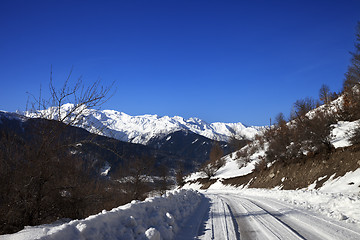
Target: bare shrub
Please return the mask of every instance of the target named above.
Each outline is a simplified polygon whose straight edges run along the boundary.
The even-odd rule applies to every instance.
[[[185,184],[184,179],[184,165],[182,164],[178,164],[178,166],[177,166],[175,174],[176,180],[177,185],[181,187]]]
[[[254,172],[258,173],[263,171],[267,169],[267,163],[265,159],[264,159],[260,160],[261,161],[255,163],[255,167],[253,171]]]
[[[353,144],[360,144],[360,124],[358,124],[356,129],[354,130],[350,139],[350,142]]]
[[[222,157],[224,153],[221,147],[218,143],[214,143],[210,152],[209,159],[208,161],[203,164],[202,168],[201,168],[203,173],[209,178],[213,177],[218,169],[222,167],[225,163],[225,161]]]

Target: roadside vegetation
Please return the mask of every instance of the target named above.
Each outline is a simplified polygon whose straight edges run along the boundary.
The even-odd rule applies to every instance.
[[[86,120],[83,114],[90,109],[100,107],[111,96],[112,86],[106,87],[101,86],[99,80],[86,87],[79,78],[73,85],[69,76],[61,88],[56,88],[51,77],[49,85],[50,99],[31,96],[28,111],[32,118],[27,119],[17,127],[11,119],[1,119],[0,136],[0,235],[18,231],[27,226],[31,226],[69,219],[80,219],[99,212],[104,209],[108,210],[134,200],[143,200],[151,190],[162,194],[172,184],[168,176],[168,168],[156,165],[151,156],[132,156],[110,139],[96,135],[72,126]],[[106,158],[110,153],[119,163],[111,176],[101,175],[98,171],[99,158]],[[67,111],[62,110],[63,104],[70,102]],[[96,129],[99,134],[103,129]],[[148,176],[158,176],[153,178]]]
[[[319,99],[306,98],[297,100],[293,105],[289,119],[286,119],[283,113],[279,113],[275,119],[275,123],[269,127],[251,143],[247,147],[240,150],[237,153],[240,163],[249,162],[252,154],[261,149],[265,151],[265,156],[261,161],[257,163],[255,171],[261,171],[266,169],[268,165],[275,161],[279,162],[284,166],[296,163],[301,163],[310,157],[320,154],[328,155],[335,150],[330,141],[332,126],[340,121],[354,121],[360,119],[360,22],[358,22],[355,45],[355,49],[351,54],[352,58],[343,83],[343,89],[339,92],[332,92],[326,84],[323,84],[319,90]],[[360,143],[360,125],[353,132],[349,132],[351,142],[354,144]]]

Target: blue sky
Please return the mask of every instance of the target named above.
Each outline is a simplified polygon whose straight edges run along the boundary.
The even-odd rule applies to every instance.
[[[113,109],[133,115],[150,114],[190,117],[198,117],[208,122],[242,122],[248,125],[264,125],[280,111],[287,115],[296,99],[308,97],[317,98],[319,89],[324,82],[334,91],[339,91],[350,59],[349,51],[353,50],[356,23],[360,20],[360,0],[305,1],[289,0],[262,1],[192,0],[141,1],[137,0],[121,1],[58,1],[52,0],[38,1],[1,0],[0,5],[0,109],[8,111],[25,110],[28,92],[38,96],[40,84],[47,91],[51,64],[53,68],[53,78],[57,85],[63,82],[73,66],[72,80],[76,80],[80,75],[85,82],[92,82],[100,78],[105,87],[115,81],[116,93],[102,108]]]

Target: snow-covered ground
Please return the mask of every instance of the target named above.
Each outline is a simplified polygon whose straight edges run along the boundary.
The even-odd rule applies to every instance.
[[[155,197],[149,198],[142,202],[136,201],[114,209],[110,211],[105,211],[82,220],[74,220],[67,223],[60,224],[44,225],[33,227],[27,227],[23,230],[14,234],[0,236],[0,240],[19,240],[42,239],[87,239],[102,240],[122,239],[126,240],[137,239],[150,239],[154,240],[167,239],[172,239],[176,236],[180,236],[187,231],[183,229],[188,227],[183,225],[187,219],[197,210],[200,204],[204,199],[203,195],[195,191],[183,190],[168,193],[161,197]]]
[[[167,239],[269,239],[360,239],[360,196],[356,194],[326,193],[315,190],[296,190],[292,191],[256,189],[241,189],[222,185],[219,181],[209,189],[200,193],[192,190],[182,190],[169,193],[161,197],[149,198],[142,202],[137,201],[81,220],[74,220],[67,223],[43,225],[35,227],[28,227],[15,234],[0,236],[0,240],[57,239],[150,239],[154,240]]]
[[[221,193],[231,193],[235,195],[241,195],[251,197],[256,197],[269,198],[289,204],[301,209],[310,210],[326,217],[332,218],[336,220],[340,220],[347,223],[354,224],[360,228],[360,194],[359,190],[360,180],[360,169],[355,170],[357,171],[347,173],[345,176],[337,178],[330,178],[321,188],[316,190],[312,189],[313,183],[308,189],[292,190],[266,189],[250,189],[245,187],[241,188],[237,188],[232,186],[222,184],[220,179],[212,185],[204,192]],[[184,188],[200,190],[200,184],[186,184]]]
[[[315,192],[299,191],[265,190],[256,189],[252,190],[247,189],[243,190],[235,189],[232,190],[224,188],[221,190],[209,190],[203,193],[210,199],[209,211],[204,215],[203,228],[199,230],[198,239],[315,239],[360,239],[360,228],[359,215],[360,201],[359,196],[326,195]]]
[[[322,180],[325,176],[319,179],[305,189],[293,190],[280,190],[281,186],[271,189],[250,189],[244,186],[238,188],[222,184],[222,179],[246,175],[252,172],[256,164],[264,157],[265,149],[260,148],[248,157],[249,162],[245,163],[242,159],[238,159],[235,153],[225,156],[226,164],[217,171],[213,178],[218,180],[202,193],[210,199],[209,216],[204,223],[204,231],[200,234],[200,239],[253,239],[270,239],[274,238],[293,239],[360,239],[360,168],[341,177],[331,176],[319,189],[315,190],[316,182]],[[358,126],[359,121],[353,122],[341,122],[334,124],[331,134],[331,141],[335,148],[346,147],[351,145],[349,141],[352,131]],[[193,184],[187,183],[183,188],[200,190],[201,185],[197,183]],[[186,180],[194,180],[200,177],[206,177],[199,171],[189,176]],[[213,217],[218,215],[222,217]],[[231,229],[235,229],[233,233]]]
[[[259,161],[265,157],[265,152],[267,147],[266,143],[263,148],[260,148],[249,156],[247,163],[240,158],[238,158],[236,152],[224,156],[226,164],[219,169],[211,179],[224,179],[247,175],[252,172]],[[358,193],[360,192],[360,168],[357,171],[348,173],[344,176],[335,178],[332,176],[327,180],[319,190],[326,192]],[[332,125],[330,140],[333,146],[337,148],[352,146],[349,140],[354,129],[359,126],[360,120],[352,122],[342,121]],[[187,177],[186,180],[188,181],[206,177],[203,172],[196,172]],[[190,188],[199,189],[200,185],[192,184],[191,187],[188,183],[184,188]],[[306,189],[310,190],[314,188],[317,182],[315,182]],[[241,151],[242,151],[250,146],[246,145]],[[215,189],[219,189],[216,186]]]
[[[360,124],[360,120],[352,122],[345,121],[341,121],[336,124],[332,125],[333,128],[331,132],[331,141],[332,145],[336,148],[343,147],[347,147],[351,145],[349,141],[349,137],[350,137],[354,129]]]
[[[339,178],[330,178],[320,190],[314,190],[311,185],[308,189],[294,190],[236,188],[223,185],[220,179],[207,190],[198,192],[184,190],[172,192],[160,197],[149,198],[143,202],[135,201],[129,204],[91,216],[83,220],[76,220],[63,224],[46,225],[34,227],[28,227],[16,234],[0,236],[0,240],[52,239],[156,239],[280,239],[360,239],[360,194],[353,185],[348,185],[349,181],[356,182],[357,187],[360,182],[360,169]],[[198,184],[185,185],[185,188],[199,188]],[[229,176],[224,172],[220,176]]]
[[[28,227],[16,234],[0,236],[0,240],[49,239],[149,239],[157,240],[164,239],[340,239],[360,239],[360,168],[341,177],[331,176],[320,188],[315,190],[316,181],[305,189],[293,190],[280,190],[281,186],[274,189],[249,189],[245,186],[237,188],[230,186],[223,185],[221,179],[245,175],[253,171],[255,164],[264,157],[266,145],[251,154],[246,161],[238,160],[235,152],[225,157],[226,164],[218,170],[213,178],[218,179],[207,191],[200,190],[200,184],[186,184],[183,190],[169,193],[161,197],[148,198],[143,202],[135,202],[80,220],[74,220],[67,223]],[[359,121],[354,122],[341,122],[334,124],[331,136],[331,141],[335,148],[350,146],[349,138],[353,129],[358,126]],[[194,173],[186,179],[193,180],[200,177],[205,177],[200,173]]]

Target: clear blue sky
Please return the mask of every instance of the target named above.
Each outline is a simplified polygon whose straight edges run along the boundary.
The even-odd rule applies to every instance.
[[[58,83],[63,82],[73,65],[73,80],[82,75],[85,81],[91,82],[100,78],[105,86],[116,80],[116,93],[111,100],[104,105],[103,109],[113,109],[133,115],[150,114],[190,117],[198,117],[208,122],[242,122],[248,125],[264,125],[279,112],[289,113],[293,102],[304,97],[317,97],[320,86],[325,83],[334,91],[339,91],[350,59],[349,51],[353,50],[356,23],[360,20],[360,0],[343,0],[309,1],[297,0],[271,1],[183,0],[76,1],[36,0],[32,1],[2,0],[0,4],[0,109],[8,111],[25,110],[27,96],[26,91],[38,95],[40,85],[47,90],[51,64],[53,68],[53,79]]]

